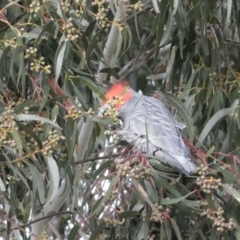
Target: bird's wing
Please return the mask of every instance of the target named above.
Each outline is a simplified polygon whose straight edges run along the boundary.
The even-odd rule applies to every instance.
[[[129,123],[130,129],[132,132],[140,136],[147,137],[150,142],[155,146],[165,152],[173,156],[175,155],[184,156],[189,156],[189,153],[182,139],[181,132],[180,134],[179,126],[173,116],[165,106],[165,105],[158,100],[152,97],[148,97],[144,96],[142,100],[141,104],[137,104],[136,108],[132,113],[131,119]]]

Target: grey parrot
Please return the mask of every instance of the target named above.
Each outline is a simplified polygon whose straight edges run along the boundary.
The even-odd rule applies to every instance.
[[[138,151],[143,152],[150,156],[154,156],[154,158],[159,160],[170,166],[178,171],[188,175],[197,171],[197,166],[192,162],[191,155],[182,138],[181,131],[183,124],[176,121],[174,117],[167,108],[165,103],[154,97],[149,96],[145,96],[136,92],[128,86],[127,82],[122,81],[113,85],[105,95],[106,101],[117,99],[120,99],[114,106],[123,123],[123,129],[117,130],[117,134],[121,135],[124,139],[135,147]]]

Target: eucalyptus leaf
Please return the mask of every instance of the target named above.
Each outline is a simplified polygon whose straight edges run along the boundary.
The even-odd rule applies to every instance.
[[[17,120],[20,121],[38,121],[42,122],[47,123],[57,128],[60,128],[57,124],[50,120],[36,115],[26,114],[18,114],[16,117]]]

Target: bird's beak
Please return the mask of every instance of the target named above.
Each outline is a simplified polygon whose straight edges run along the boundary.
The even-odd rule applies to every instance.
[[[98,112],[98,117],[102,118],[106,116],[105,115],[104,113],[111,109],[111,106],[109,104],[105,103],[103,106],[99,107]]]

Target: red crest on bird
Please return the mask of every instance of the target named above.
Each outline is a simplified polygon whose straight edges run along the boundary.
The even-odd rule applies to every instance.
[[[132,96],[128,82],[124,81],[120,81],[116,83],[108,90],[108,91],[105,95],[105,101],[102,103],[104,103],[109,100],[113,99],[117,97],[120,97],[121,99],[115,106],[115,108],[119,110],[124,104],[132,98]]]

